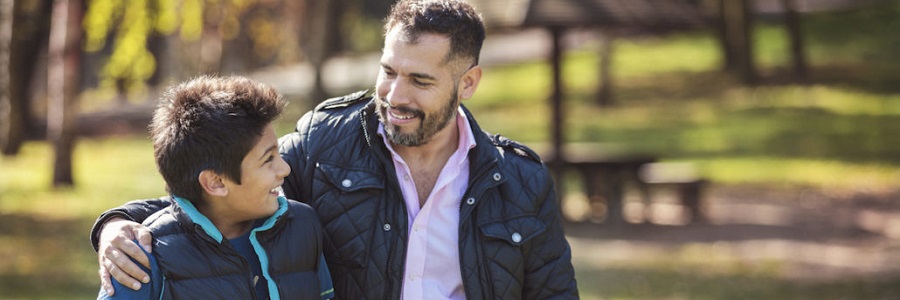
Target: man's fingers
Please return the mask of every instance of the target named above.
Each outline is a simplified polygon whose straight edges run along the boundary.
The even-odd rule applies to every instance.
[[[121,257],[111,258],[116,265],[130,274],[135,275],[131,268],[125,266],[130,265],[134,265],[133,264],[129,257],[148,268],[150,268],[148,255],[142,251],[133,240],[131,240],[121,237],[112,241],[112,244],[109,250],[122,253],[128,257]],[[133,267],[138,268],[138,271],[142,273],[136,265]]]
[[[120,282],[124,284],[125,282],[121,281],[116,272],[117,271],[123,272],[123,276],[128,276],[135,280],[139,280],[144,283],[149,282],[149,275],[140,268],[129,256],[134,257],[139,263],[142,256],[145,264],[149,266],[149,261],[145,254],[137,248],[136,244],[131,243],[129,247],[123,247],[123,249],[127,249],[134,248],[131,253],[124,253],[114,249],[110,253],[109,258],[113,263],[109,266],[108,266],[110,274]],[[133,252],[137,250],[137,254]]]
[[[136,238],[141,247],[148,253],[152,253],[151,244],[152,242],[152,238],[150,230],[147,227],[141,226],[135,229],[136,233]],[[149,262],[144,266],[148,266]]]
[[[134,290],[139,290],[141,286],[141,283],[131,277],[115,265],[115,264],[111,262],[107,264],[107,268],[110,275],[117,281],[121,284]]]
[[[115,292],[114,288],[111,283],[110,281],[110,277],[109,273],[107,269],[103,263],[100,264],[99,273],[102,288],[106,291],[108,296],[113,296]]]

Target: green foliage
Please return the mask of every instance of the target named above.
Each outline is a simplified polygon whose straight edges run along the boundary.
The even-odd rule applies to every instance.
[[[113,42],[111,53],[101,72],[101,88],[114,89],[118,82],[122,82],[126,89],[133,91],[143,88],[144,82],[156,72],[157,60],[147,47],[147,42],[150,37],[171,35],[177,33],[181,40],[189,42],[200,40],[206,27],[212,26],[224,40],[231,40],[237,37],[242,28],[241,19],[253,6],[257,4],[257,0],[135,0],[128,1],[110,0],[89,0],[88,7],[83,20],[84,38],[84,50],[91,52],[103,50],[109,40]],[[273,24],[269,16],[257,14],[251,19],[249,31],[252,40],[266,50],[265,55],[271,55],[276,47],[277,35],[273,33]]]

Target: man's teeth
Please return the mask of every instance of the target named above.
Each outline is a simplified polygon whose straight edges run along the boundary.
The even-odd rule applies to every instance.
[[[413,118],[415,116],[411,115],[406,116],[402,115],[399,115],[395,113],[392,112],[391,115],[398,119],[404,120]]]

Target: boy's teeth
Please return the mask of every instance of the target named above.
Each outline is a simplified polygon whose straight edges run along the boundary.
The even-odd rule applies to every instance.
[[[281,187],[277,187],[270,190],[270,193],[276,193],[280,195],[283,195],[283,189]]]

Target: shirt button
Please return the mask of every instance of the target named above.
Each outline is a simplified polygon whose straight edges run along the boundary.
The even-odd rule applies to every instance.
[[[521,241],[522,237],[519,232],[516,232],[512,234],[511,238],[513,242],[518,243]]]
[[[410,176],[408,175],[404,175],[404,179],[405,181],[409,181],[410,180]]]
[[[383,230],[386,231],[390,231],[391,229],[391,225],[387,223],[383,225]]]
[[[352,185],[352,181],[349,179],[344,179],[341,184],[342,184],[343,187],[350,187]]]
[[[475,199],[470,197],[470,199],[469,197],[466,201],[466,203],[469,205],[473,205],[475,203]]]
[[[501,179],[502,178],[500,173],[494,173],[493,176],[493,180],[496,181],[500,181]]]

